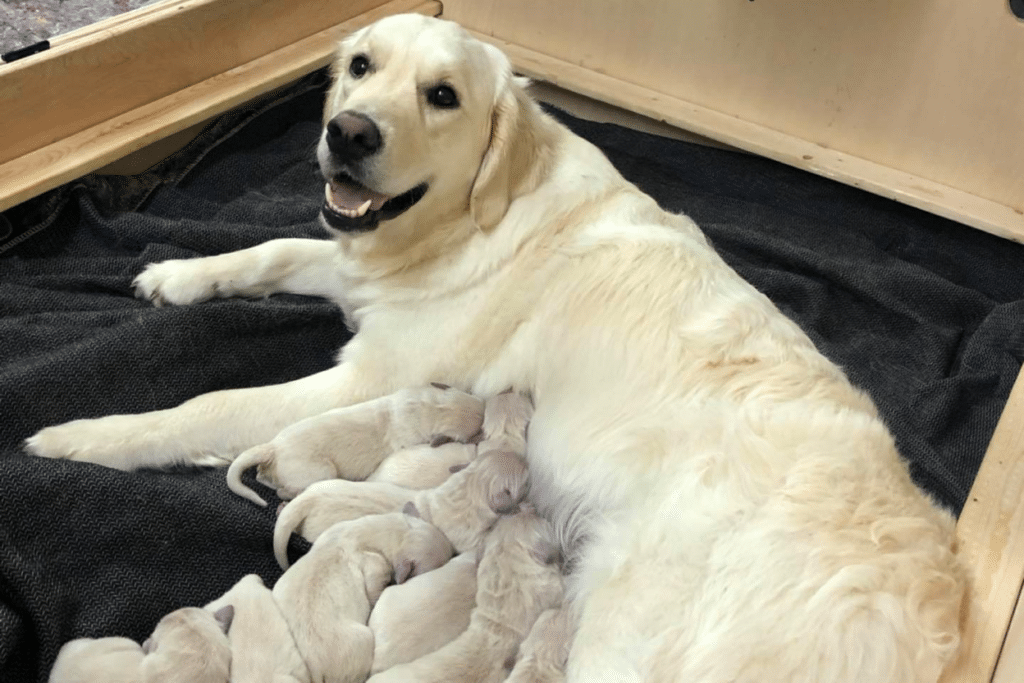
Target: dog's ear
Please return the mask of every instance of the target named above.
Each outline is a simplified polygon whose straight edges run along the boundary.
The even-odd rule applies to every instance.
[[[214,612],[214,617],[215,619],[221,627],[224,633],[227,634],[234,619],[235,611],[233,605],[227,605]]]
[[[498,452],[487,455],[491,478],[488,503],[492,511],[499,514],[512,514],[519,511],[519,503],[525,497],[528,480],[528,470],[525,460],[516,454],[509,452]]]
[[[408,516],[417,518],[421,518],[420,513],[414,502],[410,501],[403,506],[402,512]]]
[[[494,227],[502,220],[518,188],[530,174],[530,168],[538,156],[538,143],[531,125],[532,105],[523,87],[523,80],[513,76],[508,58],[498,49],[490,45],[484,46],[498,74],[496,95],[491,111],[489,143],[485,152],[470,194],[470,210],[475,223],[485,231]]]
[[[412,576],[415,570],[415,564],[413,560],[409,559],[401,559],[394,564],[394,576],[396,584],[402,584],[411,576]]]

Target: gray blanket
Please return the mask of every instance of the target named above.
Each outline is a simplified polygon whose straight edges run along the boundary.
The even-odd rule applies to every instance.
[[[193,306],[157,309],[133,298],[129,283],[147,262],[221,253],[280,237],[325,237],[316,220],[323,190],[313,158],[326,75],[317,73],[290,90],[222,118],[189,147],[146,173],[130,178],[90,176],[2,214],[0,234],[0,682],[44,681],[60,644],[74,637],[112,635],[144,639],[161,616],[180,606],[202,604],[221,594],[245,573],[259,573],[270,586],[279,575],[270,547],[274,515],[228,493],[223,470],[123,473],[96,466],[29,458],[20,453],[20,441],[42,427],[76,418],[166,408],[207,390],[283,382],[326,368],[348,336],[339,311],[317,299],[286,295],[259,300],[220,300]],[[727,261],[801,325],[827,355],[873,396],[894,433],[918,483],[955,511],[962,506],[1024,354],[1024,247],[764,159],[659,138],[608,125],[589,123],[554,113],[603,149],[624,174],[670,210],[687,212],[702,226]]]

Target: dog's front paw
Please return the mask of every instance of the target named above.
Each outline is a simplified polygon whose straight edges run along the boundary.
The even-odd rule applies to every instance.
[[[192,260],[173,260],[150,264],[132,282],[136,297],[150,301],[157,306],[170,305],[181,305],[205,301],[220,295],[218,281],[210,275],[203,258]]]

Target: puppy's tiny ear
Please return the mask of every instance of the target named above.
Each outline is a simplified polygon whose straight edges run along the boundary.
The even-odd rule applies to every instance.
[[[435,448],[449,443],[453,443],[455,439],[449,436],[441,434],[442,435],[436,435],[431,439],[430,444],[431,448]]]
[[[408,516],[417,518],[421,518],[421,514],[415,504],[411,500],[404,505],[402,512]]]
[[[402,584],[415,573],[415,563],[409,559],[399,559],[394,566],[394,575],[396,584]]]
[[[145,655],[150,654],[155,648],[155,644],[151,636],[145,640],[142,644],[142,650]]]
[[[234,619],[235,611],[233,605],[227,605],[214,612],[214,618],[220,625],[224,633],[227,634]]]
[[[446,390],[451,389],[451,386],[449,385],[437,382],[431,382],[431,386],[442,390]]]
[[[460,464],[451,465],[449,468],[449,472],[453,474],[462,471],[468,467],[469,463],[458,463]]]

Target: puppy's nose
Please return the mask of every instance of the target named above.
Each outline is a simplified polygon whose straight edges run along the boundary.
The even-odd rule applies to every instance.
[[[380,149],[382,142],[379,129],[369,117],[361,113],[355,112],[342,112],[327,123],[326,130],[326,138],[329,150],[341,162],[356,161],[375,153]]]

